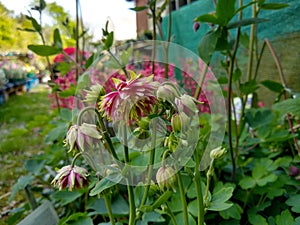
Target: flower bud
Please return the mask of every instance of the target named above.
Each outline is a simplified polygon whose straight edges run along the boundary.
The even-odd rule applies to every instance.
[[[179,114],[174,114],[171,119],[171,125],[174,132],[181,132],[181,120]]]
[[[194,116],[197,112],[198,114],[198,109],[195,103],[195,99],[192,97],[188,95],[185,94],[180,97],[181,98],[176,98],[175,101],[175,103],[177,107],[179,112],[183,112],[189,117]]]
[[[175,97],[179,98],[178,97],[180,96],[178,91],[176,87],[173,84],[169,83],[163,83],[162,85],[158,87],[157,92],[157,98],[163,101],[163,102],[168,101],[170,103],[174,103]]]
[[[149,125],[150,119],[147,117],[143,117],[139,122],[138,124],[141,129],[145,130],[149,130]]]
[[[294,166],[290,166],[289,169],[289,176],[295,177],[296,176],[300,173],[299,169],[298,168]]]
[[[195,33],[200,27],[200,23],[198,22],[194,22],[193,28]]]
[[[159,168],[156,175],[156,179],[159,187],[162,191],[166,188],[166,189],[170,189],[172,188],[174,192],[176,191],[175,186],[177,180],[175,174],[175,172],[173,168],[168,166],[163,166]]]
[[[225,148],[222,148],[220,145],[220,147],[213,149],[210,153],[210,158],[213,159],[218,159],[224,156],[226,153],[227,152]]]

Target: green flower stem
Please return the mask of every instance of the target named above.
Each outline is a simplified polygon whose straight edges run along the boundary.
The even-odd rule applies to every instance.
[[[133,187],[127,179],[127,185],[129,204],[129,221],[128,225],[134,225],[136,220],[135,221],[136,213],[136,209],[134,197]],[[124,123],[123,128],[123,143],[124,149],[123,147],[124,152],[124,156],[125,164],[128,165],[129,161],[129,155],[127,139],[126,125]],[[130,170],[127,172],[129,176],[129,179],[132,179]]]
[[[195,168],[195,172],[194,181],[196,188],[197,196],[198,214],[198,225],[204,225],[204,212],[205,214],[204,208],[202,190],[201,177],[199,169],[200,169],[200,159],[198,155],[197,151],[194,152],[195,164],[196,162]]]
[[[114,158],[114,159],[118,160],[118,157],[115,151],[114,147],[107,130],[103,121],[103,118],[97,109],[94,109],[96,108],[92,106],[88,106],[88,107],[83,108],[80,112],[77,118],[77,124],[78,126],[81,125],[82,121],[83,114],[90,110],[94,111],[96,113],[101,130],[105,140],[105,146],[109,152]]]
[[[155,156],[156,137],[156,130],[157,120],[154,120],[153,128],[152,133],[151,148],[150,152],[150,156],[148,168],[147,180],[147,184],[145,187],[145,191],[142,198],[141,203],[139,208],[142,208],[146,202],[151,183],[151,179],[153,172],[153,167]]]
[[[152,15],[153,37],[153,42],[152,59],[152,74],[154,74],[155,66],[155,61],[154,63],[156,52],[156,41],[157,37],[156,24],[156,0],[155,2],[154,0],[153,5],[151,5],[150,10]]]
[[[206,175],[207,178],[206,183],[206,187],[205,194],[203,198],[203,201],[205,205],[206,205],[209,193],[210,183],[211,178],[213,171],[213,167],[214,159],[212,159],[210,163],[210,165]]]
[[[185,193],[181,177],[181,176],[179,172],[176,175],[177,179],[180,192],[182,206],[183,210],[184,220],[184,225],[189,225],[188,220],[187,201],[186,203],[186,200]]]
[[[169,207],[168,204],[166,204],[167,208],[166,207],[167,212],[171,219],[173,223],[173,225],[177,225],[177,223],[175,217],[173,213]]]
[[[129,76],[127,71],[125,65],[122,65],[121,63],[117,58],[111,51],[110,48],[108,51],[109,53],[117,63],[120,67],[124,73],[126,77],[126,79],[129,79]]]
[[[202,72],[200,76],[200,79],[197,85],[197,86],[194,96],[195,99],[198,100],[200,95],[202,86],[208,69],[208,64],[205,64],[204,70]]]
[[[115,225],[114,216],[112,212],[111,204],[111,200],[108,198],[107,193],[106,191],[103,196],[107,210],[111,225]]]
[[[72,160],[71,167],[73,168],[75,165],[75,163],[78,157],[82,155],[82,152],[80,152],[76,154]]]

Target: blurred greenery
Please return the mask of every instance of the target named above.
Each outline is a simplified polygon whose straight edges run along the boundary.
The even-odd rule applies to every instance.
[[[5,211],[10,209],[21,203],[26,201],[25,197],[25,193],[21,192],[17,193],[15,200],[11,202],[8,201],[13,186],[21,175],[26,174],[26,170],[24,166],[25,161],[45,150],[47,146],[44,141],[44,137],[48,132],[52,125],[49,125],[49,121],[53,118],[49,105],[50,105],[47,88],[39,86],[34,88],[32,92],[11,96],[5,104],[0,106],[0,163],[2,171],[0,174],[0,199],[1,217],[5,216]],[[0,225],[5,223],[0,221]]]

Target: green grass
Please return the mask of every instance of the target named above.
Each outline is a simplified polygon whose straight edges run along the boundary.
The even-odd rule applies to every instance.
[[[49,123],[52,118],[52,112],[50,108],[50,102],[48,98],[48,91],[44,88],[39,87],[34,89],[34,92],[26,93],[16,96],[17,95],[11,96],[5,104],[0,106],[0,164],[1,168],[0,179],[0,203],[1,215],[5,216],[4,211],[12,209],[26,201],[25,194],[20,192],[11,203],[8,201],[13,186],[21,175],[25,174],[24,162],[33,156],[42,152],[49,146],[45,146],[44,139],[45,135],[51,127]],[[5,223],[0,220],[0,225]]]

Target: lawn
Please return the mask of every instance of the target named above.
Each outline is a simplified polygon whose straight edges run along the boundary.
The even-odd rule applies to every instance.
[[[17,181],[20,176],[26,173],[26,170],[24,166],[25,161],[29,159],[33,156],[46,150],[48,146],[45,145],[44,138],[50,128],[49,123],[53,116],[50,107],[50,102],[48,98],[48,91],[46,87],[42,85],[39,85],[29,92],[19,95],[10,96],[9,100],[4,105],[0,105],[0,164],[2,171],[0,174],[0,202],[1,214],[0,218],[6,218],[10,210],[19,206],[26,202],[26,198],[24,193],[18,192],[13,201],[9,201],[13,186]]]

